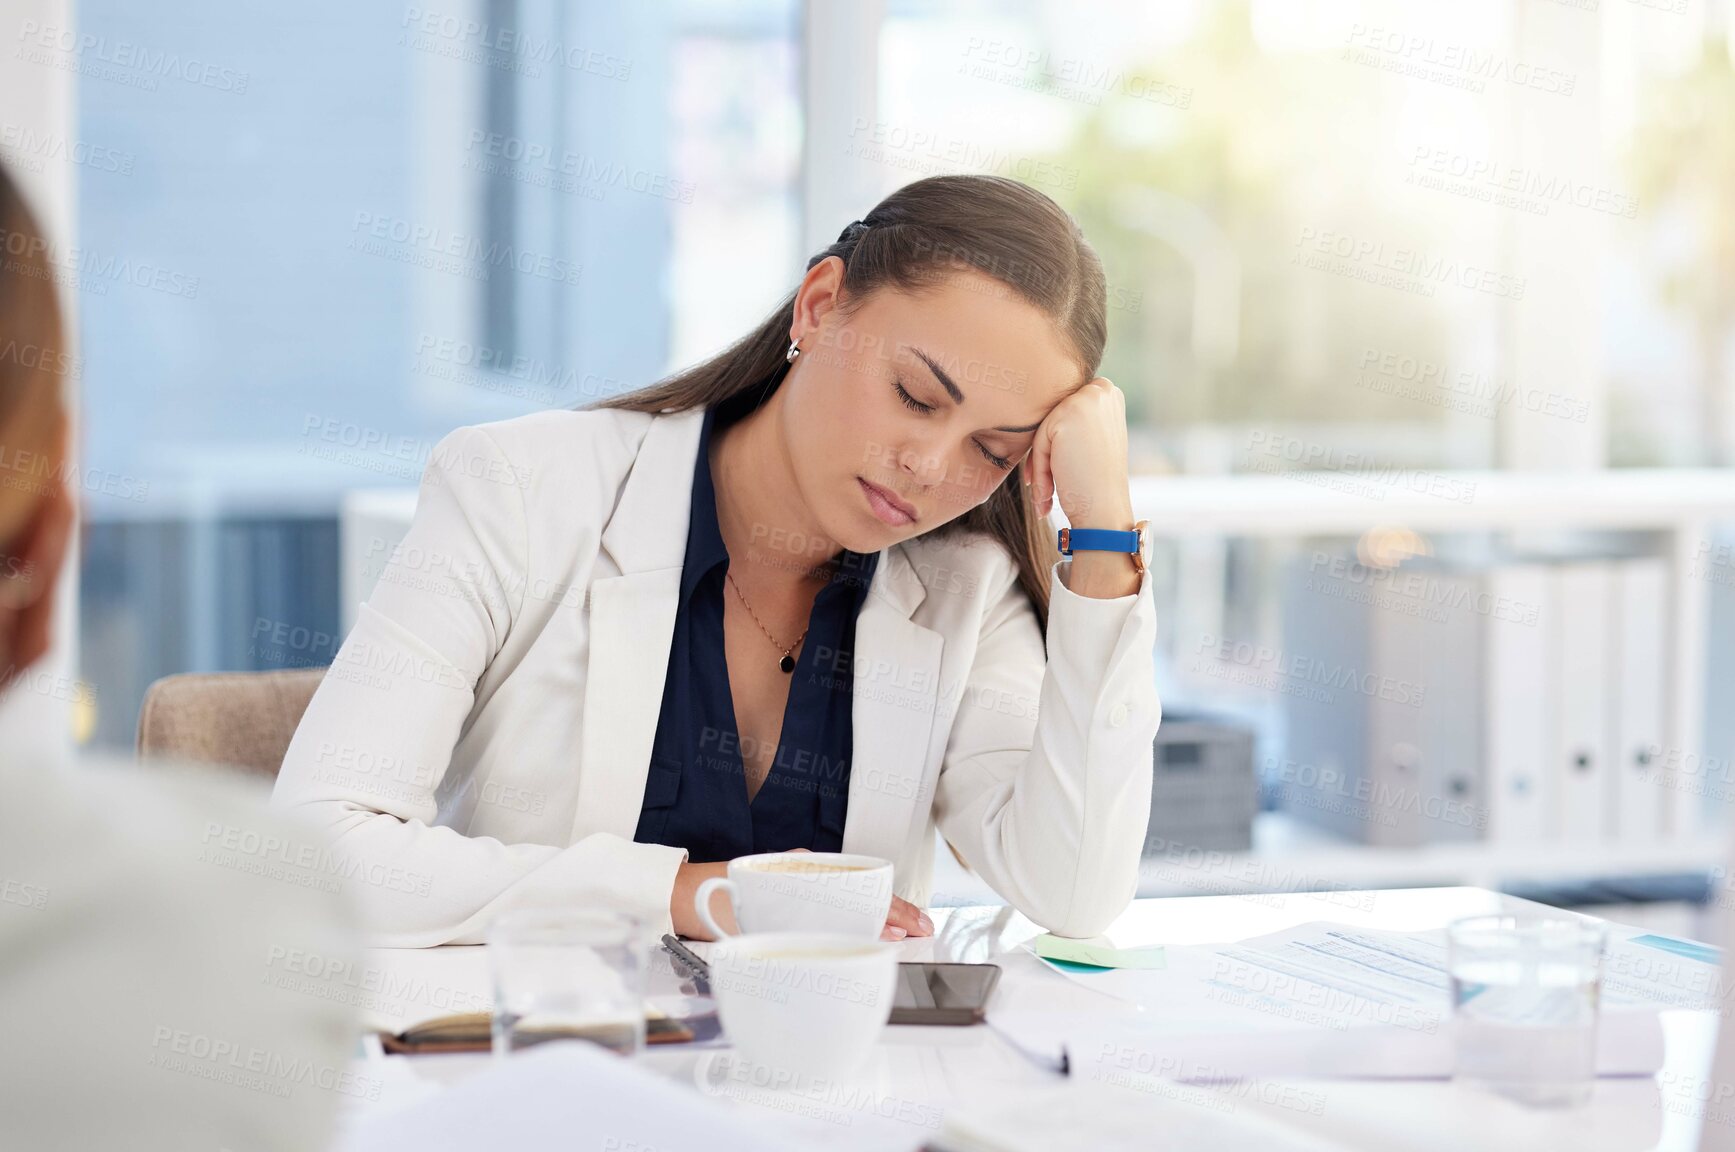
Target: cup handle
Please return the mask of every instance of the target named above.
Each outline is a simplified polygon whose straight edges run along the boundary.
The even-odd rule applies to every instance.
[[[702,924],[719,940],[735,934],[725,931],[714,918],[710,909],[710,897],[715,891],[724,890],[728,892],[731,905],[735,903],[736,886],[726,877],[713,877],[703,880],[696,893],[695,898],[696,912]]]

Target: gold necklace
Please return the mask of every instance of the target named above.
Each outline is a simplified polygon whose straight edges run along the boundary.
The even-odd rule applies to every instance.
[[[792,674],[796,663],[791,653],[800,646],[807,633],[805,628],[793,645],[784,648],[767,628],[763,624],[753,611],[744,594],[734,580],[732,573],[726,572],[729,582],[756,623],[774,646],[783,650],[778,666],[786,674]]]

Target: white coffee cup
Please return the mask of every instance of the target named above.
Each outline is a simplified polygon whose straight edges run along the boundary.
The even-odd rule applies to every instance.
[[[794,1078],[848,1076],[861,1066],[887,1024],[894,999],[898,954],[895,945],[832,933],[806,932],[747,933],[718,941],[710,950],[710,984],[725,1034],[745,1060],[788,1072]]]
[[[893,868],[888,860],[871,856],[839,853],[783,852],[742,856],[728,862],[727,876],[706,879],[695,894],[696,911],[702,923],[719,939],[728,935],[711,915],[711,894],[719,890],[728,891],[742,933],[786,931],[832,932],[870,941],[879,940],[892,900]]]

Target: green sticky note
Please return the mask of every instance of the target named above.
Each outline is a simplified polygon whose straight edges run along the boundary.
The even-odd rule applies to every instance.
[[[1083,940],[1071,939],[1045,934],[1031,942],[1031,946],[1038,956],[1055,961],[1106,969],[1166,969],[1165,950],[1160,946],[1118,948],[1103,939]]]
[[[1043,958],[1043,962],[1060,972],[1080,974],[1099,974],[1112,970],[1097,965],[1087,964],[1049,958]]]

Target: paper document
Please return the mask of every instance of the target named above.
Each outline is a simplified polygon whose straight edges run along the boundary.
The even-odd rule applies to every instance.
[[[1257,972],[1272,974],[1263,984],[1283,975],[1334,990],[1356,1005],[1415,1006],[1420,1010],[1450,1005],[1444,932],[1400,933],[1351,928],[1326,922],[1317,922],[1235,944],[1190,950],[1194,963],[1208,962],[1213,980],[1230,981]],[[1720,956],[1708,946],[1645,933],[1613,938],[1604,952],[1603,1010],[1713,1007]]]
[[[1450,1076],[1453,1062],[1450,995],[1443,932],[1395,933],[1316,922],[1234,944],[1168,948],[1164,970],[1116,969],[1069,973],[1070,979],[1140,1006],[1137,1017],[1070,1021],[1034,1013],[989,1013],[994,1023],[1024,1046],[1048,1052],[1066,1045],[1076,1065],[1125,1045],[1168,1078],[1279,1075],[1328,1077],[1427,1078]],[[1598,1028],[1598,1071],[1605,1075],[1648,1075],[1662,1066],[1662,1033],[1658,1009],[1711,1007],[1721,986],[1715,954],[1694,943],[1633,932],[1613,939],[1605,956],[1604,994]]]
[[[1077,983],[1168,1014],[1168,1018],[1230,1026],[1231,1019],[1248,1011],[1265,1015],[1267,1028],[1287,1022],[1297,1025],[1392,1024],[1409,1028],[1422,1016],[1440,1017],[1450,1009],[1444,932],[1398,933],[1314,922],[1233,944],[1170,948],[1165,951],[1165,971],[1120,969],[1077,974]],[[1602,1003],[1605,1011],[1717,1007],[1722,988],[1719,951],[1698,943],[1627,930],[1605,950]]]
[[[1134,1090],[1111,1081],[1074,1078],[1062,1084],[1020,1090],[1016,1099],[1001,1099],[976,1107],[950,1109],[931,1145],[941,1152],[1053,1152],[1057,1149],[1087,1148],[1097,1152],[1148,1152],[1155,1148],[1186,1149],[1190,1152],[1339,1152],[1346,1147],[1259,1116],[1248,1105],[1248,1094],[1271,1090],[1294,1093],[1293,1089],[1247,1083],[1201,1087],[1168,1083],[1156,1085],[1154,1091]]]
[[[1248,1077],[1284,1077],[1314,1079],[1450,1079],[1455,1065],[1453,1034],[1449,1025],[1426,1030],[1376,1026],[1296,1028],[1252,1034],[1245,1030],[1230,1032],[1175,1032],[1163,1028],[1160,1019],[1147,1024],[1095,1021],[1065,1025],[1063,1035],[1074,1074],[1119,1060],[1143,1068],[1152,1079],[1215,1081]],[[1605,1013],[1597,1022],[1596,1067],[1599,1076],[1650,1076],[1663,1067],[1664,1043],[1660,1017],[1650,1012]]]
[[[359,1121],[339,1142],[333,1152],[472,1152],[476,1149],[511,1149],[515,1152],[563,1152],[580,1146],[627,1149],[704,1149],[708,1152],[791,1152],[797,1146],[764,1124],[617,1055],[588,1044],[550,1044],[490,1064],[487,1069],[409,1107]]]

